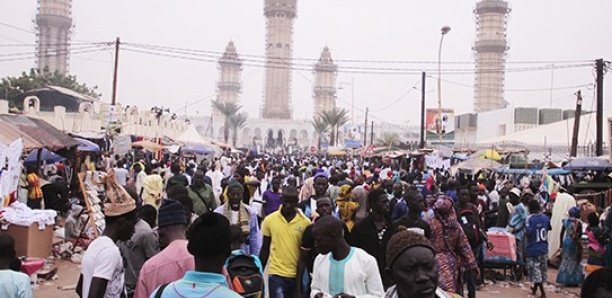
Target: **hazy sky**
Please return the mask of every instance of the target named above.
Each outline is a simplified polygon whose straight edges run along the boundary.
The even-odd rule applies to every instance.
[[[472,11],[477,1],[459,0],[408,1],[404,0],[298,0],[298,14],[294,26],[294,58],[318,58],[324,46],[329,46],[334,59],[349,60],[436,61],[441,25],[450,25],[452,29],[443,42],[443,61],[471,62],[475,59],[471,48],[475,38],[475,18]],[[152,44],[221,52],[230,40],[234,40],[239,54],[264,55],[265,19],[263,15],[263,0],[191,0],[173,1],[151,0],[117,0],[91,1],[75,0],[73,4],[74,33],[72,41],[111,41],[118,36],[125,42]],[[543,0],[533,1],[509,1],[512,9],[508,23],[509,61],[550,61],[611,59],[612,45],[609,22],[612,0]],[[182,60],[123,51],[120,55],[118,99],[121,103],[146,107],[162,105],[182,114],[185,102],[189,103],[188,114],[209,114],[218,74],[217,63]],[[420,74],[385,75],[338,73],[338,83],[355,81],[356,120],[363,119],[363,109],[369,106],[375,121],[418,124],[420,95],[418,90],[409,91],[416,84],[420,88]],[[550,106],[551,70],[506,73],[506,100],[516,106]],[[70,71],[87,85],[98,85],[105,101],[110,101],[112,76],[112,52],[109,46],[109,51],[72,55]],[[594,83],[593,69],[589,67],[554,70],[553,107],[574,108],[576,88],[560,88]],[[446,79],[464,86],[447,82],[442,83],[444,106],[454,108],[457,114],[472,110],[474,75],[442,75]],[[251,116],[257,116],[262,103],[264,68],[245,66],[242,73],[243,85],[241,103]],[[3,0],[0,5],[0,22],[32,31],[36,8],[36,0]],[[293,74],[293,96],[294,118],[312,118],[312,71],[296,70]],[[34,34],[17,30],[0,24],[0,44],[34,44]],[[0,76],[15,75],[35,65],[33,60],[0,62]],[[379,64],[365,63],[351,66],[423,69],[435,69],[436,64]],[[351,92],[347,84],[338,94],[338,106],[350,109]],[[428,78],[427,106],[436,107],[435,79]],[[34,51],[34,47],[0,47],[0,54]],[[592,108],[593,90],[583,87],[585,109]],[[605,83],[606,93],[605,102],[609,108],[612,81],[608,78]],[[547,66],[546,62],[525,65],[507,64],[507,68]],[[473,68],[473,64],[443,65],[443,68]],[[545,89],[540,91],[519,91],[525,89]]]

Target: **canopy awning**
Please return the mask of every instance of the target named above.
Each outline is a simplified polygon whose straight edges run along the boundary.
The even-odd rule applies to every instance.
[[[57,129],[50,124],[43,120],[20,115],[0,114],[0,140],[6,143],[11,142],[20,137],[24,140],[24,149],[29,150],[39,148],[46,148],[52,151],[57,151],[66,148],[70,148],[78,145],[79,143],[67,134]]]

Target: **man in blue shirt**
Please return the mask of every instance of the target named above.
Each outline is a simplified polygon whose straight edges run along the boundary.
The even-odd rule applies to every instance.
[[[532,283],[532,295],[534,295],[539,287],[542,296],[545,296],[543,285],[547,278],[548,245],[547,236],[548,232],[551,228],[549,218],[541,212],[541,207],[538,200],[530,200],[528,206],[530,215],[527,217],[525,225],[525,256],[530,280]]]
[[[149,297],[174,298],[197,297],[220,298],[239,298],[241,296],[229,289],[227,283],[226,278],[222,273],[222,269],[225,262],[231,252],[231,234],[229,221],[223,215],[212,212],[208,212],[203,214],[191,225],[187,234],[188,241],[187,250],[195,257],[195,271],[188,271],[183,278],[169,284],[162,285]],[[158,290],[162,292],[162,295],[157,295]]]

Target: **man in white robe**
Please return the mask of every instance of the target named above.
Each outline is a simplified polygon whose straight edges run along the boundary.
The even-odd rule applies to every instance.
[[[318,219],[313,228],[313,237],[320,253],[314,262],[313,277],[311,288],[311,297],[320,298],[343,297],[355,297],[359,298],[380,297],[384,295],[383,285],[375,258],[359,248],[349,246],[343,236],[343,227],[341,222],[332,216],[323,216]]]

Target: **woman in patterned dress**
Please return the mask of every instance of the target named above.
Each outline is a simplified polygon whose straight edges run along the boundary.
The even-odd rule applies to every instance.
[[[438,195],[433,207],[435,216],[430,222],[432,233],[430,240],[432,243],[436,253],[436,261],[439,274],[439,287],[445,291],[456,293],[462,293],[461,273],[466,270],[475,270],[479,275],[477,263],[466,236],[463,231],[457,219],[452,203],[451,198],[444,195]]]

